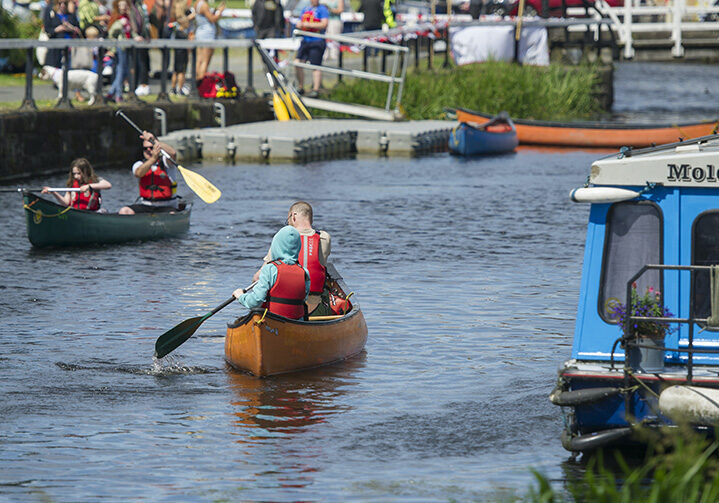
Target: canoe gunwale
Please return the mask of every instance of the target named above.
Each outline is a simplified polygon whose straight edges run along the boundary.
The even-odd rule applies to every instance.
[[[171,218],[180,218],[177,216],[190,213],[192,208],[193,203],[188,201],[185,208],[174,213],[164,212],[154,213],[150,212],[146,213],[140,213],[133,215],[123,215],[123,218],[130,218],[142,215],[152,215],[156,216],[161,215],[172,215]],[[22,192],[23,196],[27,195],[32,197],[58,209],[60,211],[65,210],[67,207],[57,202],[43,197],[35,192],[24,190]],[[66,212],[71,214],[75,213],[85,215],[91,215],[100,217],[115,216],[119,216],[119,212],[102,212],[72,208],[71,208]]]
[[[584,122],[570,122],[566,123],[562,122],[538,120],[526,119],[516,119],[511,119],[515,124],[520,125],[544,127],[551,127],[573,129],[634,130],[674,129],[678,127],[684,127],[700,125],[719,125],[719,119],[695,122],[669,123],[654,124],[620,123],[612,123],[588,121]],[[493,116],[485,113],[463,108],[456,108],[455,110],[487,119],[491,119]]]
[[[360,311],[359,305],[353,303],[353,307],[351,311],[345,315],[339,318],[331,320],[307,320],[287,318],[270,312],[264,313],[264,309],[258,308],[252,309],[246,314],[236,319],[232,322],[227,322],[227,328],[234,329],[242,326],[252,321],[255,316],[261,316],[264,314],[265,318],[287,323],[303,326],[324,326],[346,322],[358,314]]]

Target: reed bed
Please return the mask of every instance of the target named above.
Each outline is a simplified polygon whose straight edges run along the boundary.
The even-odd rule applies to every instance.
[[[627,457],[619,451],[598,452],[589,457],[583,479],[577,480],[568,480],[564,491],[558,492],[545,476],[535,471],[536,484],[524,501],[549,503],[571,502],[616,503],[707,503],[719,501],[719,441],[694,433],[688,428],[680,428],[665,432],[660,436],[650,436],[646,432],[648,445],[646,454],[638,459]]]
[[[545,67],[525,66],[504,62],[486,62],[444,69],[409,71],[406,79],[401,108],[408,119],[436,119],[445,118],[444,108],[466,108],[493,114],[505,110],[512,117],[545,120],[568,120],[589,118],[600,111],[599,103],[594,96],[594,89],[598,81],[597,67],[589,65],[571,67],[555,64]],[[330,99],[342,102],[362,104],[384,108],[387,95],[387,84],[357,79],[349,79],[331,89]]]

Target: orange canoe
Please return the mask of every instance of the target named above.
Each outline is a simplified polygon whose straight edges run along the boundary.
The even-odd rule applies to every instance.
[[[364,317],[357,302],[352,298],[352,309],[346,314],[341,316],[311,317],[309,321],[293,320],[261,311],[253,311],[229,324],[225,341],[225,359],[234,368],[262,377],[312,368],[344,360],[361,352],[366,343],[368,332]],[[328,265],[332,278],[328,280],[329,287],[342,297],[347,291],[346,286],[333,267]]]
[[[621,147],[626,146],[635,148],[646,147],[714,134],[719,124],[719,120],[695,123],[655,125],[620,124],[595,122],[567,123],[513,119],[520,144],[526,144],[583,147]],[[462,122],[484,122],[491,119],[491,115],[465,109],[456,109],[457,121]]]

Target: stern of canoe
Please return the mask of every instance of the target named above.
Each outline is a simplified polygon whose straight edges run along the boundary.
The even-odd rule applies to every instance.
[[[249,372],[256,376],[261,377],[306,369],[329,364],[346,359],[361,352],[366,342],[368,332],[363,313],[358,309],[354,309],[348,314],[338,319],[326,321],[297,321],[271,315],[253,312],[228,326],[225,344],[225,358],[230,365],[237,369]]]

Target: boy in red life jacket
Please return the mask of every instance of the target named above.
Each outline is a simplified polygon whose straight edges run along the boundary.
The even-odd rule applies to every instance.
[[[135,162],[132,168],[133,175],[138,178],[140,196],[134,204],[121,208],[119,213],[126,215],[141,213],[173,212],[182,206],[182,199],[176,196],[178,173],[177,169],[173,162],[166,160],[162,153],[162,149],[174,160],[177,152],[169,145],[156,139],[152,133],[144,131],[141,135],[144,160]]]
[[[310,282],[309,277],[303,267],[298,264],[298,256],[301,245],[300,234],[296,229],[290,226],[285,226],[277,232],[273,238],[270,250],[275,259],[262,267],[257,284],[250,291],[246,292],[241,288],[234,291],[233,295],[241,304],[250,309],[265,307],[272,313],[292,319],[303,319],[306,314],[305,300],[310,288]]]
[[[327,303],[322,301],[323,290],[326,277],[326,271],[327,259],[331,251],[331,237],[326,231],[315,231],[312,226],[313,222],[313,210],[310,204],[304,201],[298,201],[291,206],[288,212],[286,223],[299,231],[301,239],[301,248],[298,261],[307,271],[310,277],[311,283],[310,293],[307,299],[308,311],[314,315],[334,314],[330,311],[326,312],[321,308]],[[264,264],[271,262],[274,257],[271,249],[263,259]],[[261,269],[254,274],[253,280],[258,280]]]
[[[64,193],[52,192],[53,196],[61,203],[76,209],[92,211],[99,211],[101,206],[101,198],[100,191],[110,189],[112,186],[110,182],[99,177],[95,173],[89,161],[84,158],[78,158],[71,162],[71,167],[66,186],[72,188],[79,188],[80,192],[68,192]],[[42,187],[42,193],[49,193],[49,187]]]

